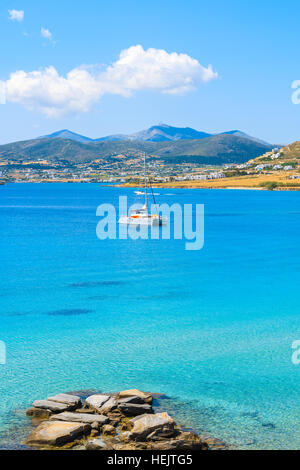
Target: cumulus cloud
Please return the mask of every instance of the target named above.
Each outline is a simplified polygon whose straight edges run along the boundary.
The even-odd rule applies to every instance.
[[[184,94],[197,88],[200,84],[217,78],[217,74],[213,71],[212,66],[204,67],[196,60],[185,54],[169,53],[164,50],[152,49],[144,50],[142,46],[138,45],[122,51],[117,61],[100,72],[97,67],[81,66],[70,71],[65,77],[60,75],[53,66],[32,72],[18,71],[12,74],[6,83],[7,97],[8,101],[20,103],[31,109],[37,108],[49,116],[56,116],[70,112],[85,112],[105,94],[114,94],[129,97],[135,92],[143,90],[150,90],[170,94]]]
[[[19,21],[19,22],[23,21],[24,17],[24,12],[23,10],[19,10],[11,9],[13,10],[8,10],[9,15],[9,19],[13,21]]]

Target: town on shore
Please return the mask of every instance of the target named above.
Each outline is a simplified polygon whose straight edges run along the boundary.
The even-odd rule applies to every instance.
[[[203,188],[241,188],[264,189],[300,189],[300,160],[275,147],[274,149],[262,156],[241,164],[230,163],[217,166],[183,162],[174,164],[149,159],[148,168],[148,175],[154,187]],[[34,183],[53,183],[57,182],[78,183],[106,183],[137,187],[143,184],[143,157],[130,159],[123,155],[118,155],[119,162],[114,164],[108,163],[100,166],[97,161],[85,163],[71,164],[65,161],[51,162],[41,159],[23,162],[16,164],[7,160],[0,161],[0,183],[23,183],[27,182]]]

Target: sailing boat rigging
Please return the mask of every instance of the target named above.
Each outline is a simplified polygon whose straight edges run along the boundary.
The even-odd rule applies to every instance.
[[[154,194],[152,188],[150,181],[148,182],[146,162],[146,155],[144,152],[144,179],[145,181],[144,192],[140,191],[136,191],[136,194],[140,195],[144,195],[144,206],[140,209],[134,211],[128,216],[124,216],[120,218],[119,222],[120,224],[135,225],[161,226],[167,223],[167,218],[163,217],[158,214],[153,214],[149,213],[148,204],[149,200],[148,193],[148,183],[151,190],[152,195],[156,208],[156,212],[158,212]]]

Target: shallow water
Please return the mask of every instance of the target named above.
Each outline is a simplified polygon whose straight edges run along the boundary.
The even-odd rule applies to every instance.
[[[210,433],[239,448],[300,448],[300,414],[299,407],[300,369],[291,363],[292,342],[300,337],[299,293],[300,277],[300,192],[282,192],[214,190],[172,190],[172,198],[167,190],[161,190],[157,202],[205,203],[205,248],[198,252],[185,251],[184,241],[153,240],[99,241],[96,236],[96,208],[101,203],[116,202],[120,195],[128,195],[133,203],[138,198],[131,189],[102,187],[90,184],[54,184],[50,185],[12,184],[0,187],[0,226],[1,234],[0,257],[0,339],[7,345],[7,365],[0,365],[0,448],[19,444],[18,422],[28,426],[22,411],[33,399],[44,398],[58,392],[86,388],[110,391],[136,387],[170,396],[165,406],[186,426]]]

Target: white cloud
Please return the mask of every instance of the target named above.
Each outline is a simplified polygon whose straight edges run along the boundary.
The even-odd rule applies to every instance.
[[[24,12],[23,10],[19,10],[11,9],[13,10],[8,10],[9,15],[9,19],[13,21],[19,21],[19,22],[23,21],[24,17]]]
[[[73,69],[63,78],[53,66],[32,72],[18,71],[12,74],[6,84],[8,101],[20,103],[31,109],[38,109],[48,116],[56,116],[70,112],[85,112],[105,94],[112,94],[130,97],[135,91],[148,90],[171,94],[183,94],[195,89],[202,83],[217,78],[217,74],[213,70],[211,66],[204,67],[196,60],[185,54],[168,53],[164,50],[152,49],[144,50],[142,46],[138,45],[122,51],[118,60],[100,73],[97,67],[83,66]]]
[[[52,34],[49,29],[47,29],[43,27],[41,29],[41,35],[42,37],[47,39],[52,40]]]

